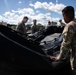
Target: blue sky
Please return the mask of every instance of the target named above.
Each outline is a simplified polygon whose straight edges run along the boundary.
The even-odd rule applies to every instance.
[[[33,18],[34,19],[37,19],[38,21],[38,23],[40,23],[44,25],[46,25],[49,20],[52,21],[56,21],[57,23],[59,19],[64,19],[62,17],[61,10],[66,6],[70,5],[74,7],[75,9],[75,14],[76,12],[76,0],[0,0],[0,23],[2,21],[12,24],[17,24],[22,20],[23,16],[28,16],[29,18],[29,19],[27,23],[32,23]]]

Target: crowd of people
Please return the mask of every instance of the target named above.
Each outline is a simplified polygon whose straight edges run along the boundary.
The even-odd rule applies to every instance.
[[[65,27],[62,34],[63,35],[63,39],[60,49],[60,53],[57,57],[51,56],[50,55],[50,59],[57,61],[60,60],[64,59],[67,53],[70,52],[70,59],[71,69],[74,75],[76,75],[76,25],[75,12],[74,8],[71,6],[66,6],[62,11],[62,15],[65,22],[64,24],[61,19],[59,20],[60,24],[60,26],[65,26]],[[26,33],[26,27],[25,23],[28,21],[28,17],[24,17],[21,23],[18,25],[17,30],[18,31],[24,34]],[[37,24],[37,20],[35,19],[34,18],[33,23],[31,27],[32,33],[34,33],[38,31],[39,30]],[[50,26],[51,26],[51,22],[49,20],[46,28]]]
[[[29,28],[28,27],[25,23],[28,21],[28,17],[26,16],[24,17],[23,17],[22,21],[19,23],[18,24],[16,28],[17,31],[23,33],[21,34],[25,34],[29,29],[31,34],[32,34],[42,29],[38,29],[40,28],[37,23],[37,20],[35,19],[34,18],[32,22],[33,22],[32,26],[31,24]],[[53,26],[53,23],[50,21],[48,21],[46,26],[43,27],[46,29],[51,26]],[[65,22],[64,24],[60,18],[59,22],[60,24],[58,25],[62,27],[65,26]]]

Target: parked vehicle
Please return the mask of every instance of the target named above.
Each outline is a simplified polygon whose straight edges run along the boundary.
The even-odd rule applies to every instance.
[[[45,30],[41,32],[37,32],[41,34],[37,35],[36,37],[34,33],[33,36],[34,37],[28,37],[30,36],[25,37],[21,36],[24,34],[20,34],[20,33],[5,26],[0,25],[0,66],[1,66],[0,68],[10,70],[22,70],[37,71],[51,71],[63,68],[64,67],[68,64],[69,64],[69,60],[67,61],[65,60],[70,58],[66,56],[66,59],[59,62],[60,64],[56,67],[54,68],[52,64],[52,63],[56,61],[54,61],[49,58],[50,55],[57,55],[59,52],[60,47],[62,40],[62,36],[60,35],[56,38],[52,39],[54,40],[41,42],[42,38],[44,38],[46,36],[46,32],[50,31],[49,30]],[[51,34],[55,33],[56,31],[55,29],[54,32],[52,30]],[[58,32],[60,32],[59,30]]]

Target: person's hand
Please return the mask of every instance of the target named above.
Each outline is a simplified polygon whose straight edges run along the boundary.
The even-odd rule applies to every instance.
[[[50,59],[57,61],[58,61],[60,57],[59,56],[55,57],[56,56],[50,56]]]

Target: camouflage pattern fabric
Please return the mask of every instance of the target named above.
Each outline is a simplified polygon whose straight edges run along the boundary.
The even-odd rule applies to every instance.
[[[31,26],[32,33],[34,33],[38,31],[39,30],[37,25],[32,25],[32,28]]]
[[[72,54],[70,55],[71,68],[72,68],[72,70],[74,70],[75,72],[76,73],[76,19],[74,19],[73,21],[70,22],[65,27],[62,34],[63,35],[63,41],[61,45],[61,48],[60,48],[60,59],[64,59],[66,55],[69,52]],[[75,75],[76,75],[76,74]]]

